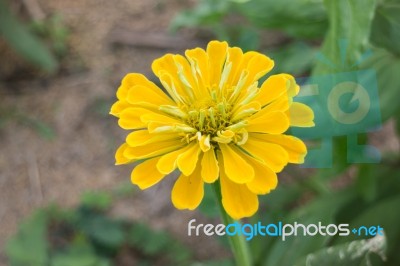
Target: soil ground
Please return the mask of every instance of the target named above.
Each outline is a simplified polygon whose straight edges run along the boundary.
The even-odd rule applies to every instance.
[[[127,133],[118,127],[115,119],[107,114],[111,103],[115,100],[115,93],[122,77],[128,72],[140,72],[152,78],[151,61],[170,51],[166,50],[111,45],[110,36],[114,28],[120,25],[135,32],[154,33],[165,33],[172,18],[182,9],[191,6],[193,2],[186,0],[149,0],[145,1],[133,0],[107,1],[103,0],[69,1],[39,0],[38,4],[46,15],[59,14],[70,33],[68,40],[69,52],[63,64],[65,69],[54,77],[30,76],[16,66],[10,65],[8,70],[14,77],[5,82],[0,82],[0,105],[3,112],[14,110],[23,119],[9,119],[0,128],[0,250],[3,251],[6,240],[16,231],[19,223],[37,208],[53,202],[61,206],[70,207],[77,204],[82,193],[89,190],[111,190],[122,184],[129,186],[130,172],[133,166],[114,166],[114,151],[124,139]],[[147,222],[152,227],[169,231],[194,249],[196,258],[203,259],[226,257],[228,252],[219,248],[212,238],[187,238],[187,222],[194,217],[204,219],[198,213],[177,211],[170,202],[170,191],[174,178],[170,178],[150,190],[137,192],[133,196],[118,203],[113,210],[114,215]],[[23,121],[33,119],[50,126],[55,131],[55,137],[50,140],[42,133]],[[6,265],[4,253],[0,253],[0,265]],[[2,64],[13,64],[15,61],[6,62],[2,60]]]

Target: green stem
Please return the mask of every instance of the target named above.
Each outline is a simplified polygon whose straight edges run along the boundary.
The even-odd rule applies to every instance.
[[[237,265],[242,266],[250,266],[252,265],[251,261],[251,257],[248,245],[243,235],[239,234],[235,234],[234,236],[227,236],[232,251]],[[223,222],[226,225],[237,222],[237,223],[241,223],[235,220],[228,215],[225,210],[222,204],[222,197],[221,193],[219,179],[213,185],[214,190],[217,197],[217,202],[220,210],[220,214]]]

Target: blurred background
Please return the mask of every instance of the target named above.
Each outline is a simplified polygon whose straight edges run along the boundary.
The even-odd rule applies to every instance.
[[[357,135],[356,144],[374,146],[383,158],[370,162],[351,148],[347,131],[330,138],[332,156],[330,166],[305,168],[293,166],[281,173],[279,188],[267,196],[260,197],[260,214],[246,221],[262,222],[347,223],[354,225],[381,225],[385,228],[386,237],[365,241],[372,236],[328,237],[300,237],[283,242],[274,238],[256,238],[250,242],[255,265],[400,265],[400,233],[400,197],[400,144],[398,136],[400,109],[397,101],[400,89],[400,2],[396,0],[363,1],[351,0],[325,1],[319,0],[283,1],[261,0],[147,0],[94,1],[0,0],[0,265],[77,265],[233,265],[226,238],[187,237],[187,222],[195,217],[199,223],[218,223],[219,219],[210,187],[200,208],[194,212],[176,210],[169,201],[174,174],[155,187],[142,192],[130,183],[130,173],[134,165],[114,167],[114,152],[127,135],[108,113],[121,79],[128,72],[139,72],[157,82],[151,71],[151,62],[166,53],[182,53],[186,49],[205,45],[211,39],[225,40],[245,50],[257,50],[274,58],[276,67],[272,73],[286,72],[304,80],[325,75],[373,70],[377,93],[375,109],[380,117]],[[308,141],[309,147],[318,147],[322,142],[314,137]],[[319,100],[312,100],[311,107],[318,111]],[[315,260],[310,264],[305,263],[311,254]],[[344,261],[337,261],[339,253],[344,254]],[[347,248],[352,243],[360,253]],[[349,162],[348,157],[360,159]],[[324,248],[333,247],[329,253]]]

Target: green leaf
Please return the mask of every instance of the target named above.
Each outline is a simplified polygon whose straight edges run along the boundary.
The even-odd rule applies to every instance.
[[[96,254],[91,246],[85,241],[80,240],[76,241],[64,251],[56,253],[52,259],[50,266],[106,266],[110,265],[108,261],[100,257]]]
[[[350,224],[351,227],[357,228],[361,226],[376,226],[378,225],[383,228],[385,234],[387,238],[387,240],[389,259],[394,257],[398,258],[394,261],[399,261],[400,257],[400,254],[398,254],[398,247],[400,244],[400,217],[399,213],[395,211],[400,205],[400,196],[396,195],[389,198],[386,198],[368,206],[368,208],[363,212],[353,219]],[[348,236],[347,239],[352,238],[356,238],[356,236]],[[339,238],[337,242],[340,242]]]
[[[189,259],[191,255],[190,251],[184,246],[171,237],[168,233],[161,231],[155,231],[153,230],[145,224],[139,223],[134,223],[131,227],[127,235],[127,240],[129,245],[140,251],[145,255],[151,257],[167,255],[170,261],[174,262],[181,265],[186,264]]]
[[[21,224],[17,234],[7,242],[5,252],[11,264],[17,266],[21,265],[28,266],[42,266],[47,264],[48,258],[47,228],[47,214],[43,211],[37,211],[33,216]]]
[[[97,243],[106,247],[111,250],[114,250],[120,247],[120,245],[124,242],[125,238],[125,234],[122,223],[107,217],[102,214],[93,213],[83,208],[80,220],[78,223],[78,227],[86,234]]]
[[[230,260],[224,259],[226,260],[205,261],[207,262],[197,262],[195,263],[189,265],[191,266],[232,266],[236,265]]]
[[[370,202],[377,198],[377,184],[378,180],[376,174],[378,174],[374,171],[374,167],[375,168],[373,164],[364,164],[359,167],[359,170],[356,181],[356,188],[357,190],[365,201]]]
[[[395,114],[400,117],[399,111],[400,109],[398,103],[398,96],[400,92],[400,57],[393,54],[385,50],[381,49],[373,49],[373,55],[361,63],[361,68],[369,69],[373,69],[376,74],[379,97],[379,104],[382,118],[382,122],[385,121]]]
[[[112,198],[110,194],[105,192],[99,192],[94,191],[90,192],[86,192],[83,194],[81,199],[82,205],[87,207],[99,210],[106,210],[111,206],[112,202]]]
[[[303,74],[310,70],[315,57],[316,49],[307,44],[303,42],[294,42],[275,50],[266,53],[277,63],[270,74],[281,73],[290,73],[291,75],[298,76]]]
[[[58,63],[52,54],[45,45],[22,24],[17,19],[12,13],[5,0],[0,0],[0,33],[11,46],[17,52],[25,59],[48,73],[54,73],[58,67]]]
[[[170,30],[175,31],[183,27],[191,27],[213,25],[219,23],[223,17],[227,14],[230,4],[228,1],[208,0],[201,0],[197,6],[193,9],[184,11],[178,14],[173,20],[170,25]]]
[[[220,40],[227,40],[231,46],[237,46],[241,48],[245,52],[249,51],[258,50],[260,43],[260,39],[258,31],[251,27],[245,26],[240,26],[237,25],[233,26],[227,26],[216,32],[217,36]]]
[[[372,43],[379,47],[385,48],[391,52],[400,55],[400,2],[396,0],[387,0],[383,1],[380,1],[377,7],[372,25],[371,31],[371,35],[370,39]]]
[[[261,28],[269,28],[280,29],[292,36],[302,38],[313,38],[322,36],[328,27],[327,23],[326,12],[322,0],[299,0],[295,1],[289,0],[282,0],[278,1],[274,0],[253,0],[242,4],[237,4],[235,7],[235,11],[243,15],[254,25]]]
[[[332,265],[348,266],[365,265],[378,265],[376,264],[371,264],[371,260],[370,256],[374,253],[378,255],[382,260],[385,258],[386,246],[386,241],[385,236],[378,235],[373,238],[366,240],[362,240],[354,241],[344,244],[325,248],[316,252],[308,254],[305,258],[301,259],[298,263],[294,264],[297,266],[309,266]]]
[[[359,60],[367,45],[370,32],[370,27],[375,8],[375,0],[339,0],[333,1],[325,0],[325,4],[328,11],[330,26],[329,30],[322,46],[321,53],[326,57],[326,61],[320,60],[313,70],[313,75],[328,74],[345,71],[354,70],[354,66]],[[327,64],[327,60],[331,62]]]
[[[284,223],[292,223],[296,222],[306,225],[313,223],[320,222],[323,224],[328,224],[334,222],[335,214],[354,197],[353,193],[349,190],[346,190],[335,193],[336,194],[322,196],[317,198],[311,202],[295,210],[288,215],[283,216],[280,220]],[[295,237],[288,237],[284,242],[279,238],[274,241],[273,245],[269,247],[264,253],[265,262],[261,265],[293,265],[296,261],[298,259],[316,250],[322,246],[326,245],[331,238],[330,236],[322,236],[318,235],[314,236],[306,236],[299,234]]]
[[[155,255],[163,252],[165,248],[167,248],[170,243],[169,240],[169,236],[163,232],[152,231],[151,229],[144,224],[134,224],[131,228],[130,232],[128,234],[128,240],[130,244],[143,251],[147,255],[152,256],[150,255]]]

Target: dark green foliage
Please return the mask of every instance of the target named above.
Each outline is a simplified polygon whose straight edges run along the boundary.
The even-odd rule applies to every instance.
[[[5,0],[0,0],[0,34],[10,45],[15,51],[28,61],[48,73],[54,73],[58,67],[58,62],[50,51],[35,34],[33,34],[29,31],[27,26],[23,25],[11,12]]]
[[[11,266],[41,266],[45,265],[56,266],[100,266],[115,265],[116,260],[122,256],[125,249],[143,265],[152,265],[157,262],[163,262],[169,265],[186,265],[191,257],[191,253],[188,249],[167,233],[162,231],[155,231],[145,224],[116,219],[106,215],[111,203],[111,197],[106,193],[92,192],[84,194],[82,205],[75,209],[65,210],[52,206],[38,211],[30,218],[21,225],[18,234],[11,238],[7,244],[6,253]]]

